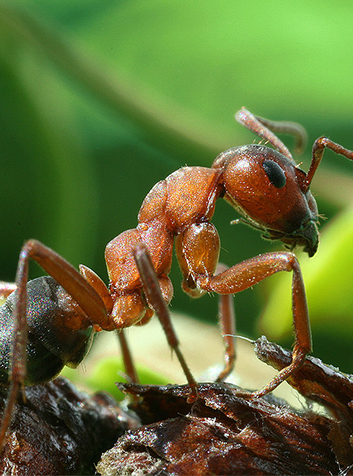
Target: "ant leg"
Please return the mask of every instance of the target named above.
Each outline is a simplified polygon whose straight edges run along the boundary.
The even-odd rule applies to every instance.
[[[218,233],[214,225],[208,222],[192,224],[176,237],[175,244],[176,255],[184,278],[182,285],[183,290],[192,297],[201,297],[207,290],[198,285],[197,278],[207,272],[208,276],[212,276],[214,272],[218,274],[228,269],[225,265],[218,263],[220,244]],[[233,297],[227,292],[220,292],[218,319],[225,346],[225,365],[223,370],[218,377],[216,381],[222,381],[230,374],[233,369],[235,360],[235,342],[234,338],[235,330],[235,319],[233,303]]]
[[[225,347],[225,364],[223,370],[218,376],[216,380],[218,382],[225,380],[231,373],[234,367],[236,356],[235,338],[236,330],[236,322],[234,309],[233,296],[228,294],[229,295],[221,295],[219,299],[218,318],[220,328]],[[218,264],[216,272],[218,274],[228,269],[229,268],[222,264]]]
[[[38,263],[41,267],[61,285],[80,306],[93,323],[105,330],[110,330],[114,329],[109,318],[105,305],[101,297],[87,280],[69,263],[57,253],[40,242],[36,240],[28,240],[22,248],[19,260],[18,267],[26,266],[29,260],[32,259]],[[25,279],[27,283],[27,273]]]
[[[17,302],[13,312],[13,316],[15,323],[11,360],[9,372],[10,376],[10,385],[5,405],[1,424],[0,437],[0,451],[2,450],[5,440],[6,432],[11,422],[13,411],[20,388],[21,387],[24,396],[24,386],[23,384],[26,373],[26,347],[28,330],[27,327],[26,314],[27,302],[26,287],[28,271],[28,261],[26,260],[19,265],[17,271],[16,280],[16,284],[19,288],[19,292]]]
[[[264,279],[280,271],[293,271],[292,288],[293,321],[295,333],[295,339],[292,362],[289,366],[283,369],[261,390],[253,393],[254,397],[261,397],[272,391],[303,365],[306,356],[311,350],[311,334],[304,285],[299,264],[294,254],[287,252],[278,253],[274,252],[264,254],[242,262],[215,276],[198,276],[197,283],[200,288],[209,292],[216,292],[220,294],[233,294],[253,286]]]
[[[218,376],[216,380],[218,382],[225,380],[233,370],[236,358],[235,335],[236,331],[235,326],[235,316],[233,302],[233,295],[221,295],[219,302],[219,315],[218,317],[225,349],[225,364],[223,370]]]
[[[108,313],[111,313],[114,304],[108,289],[102,280],[96,273],[86,266],[81,264],[79,267],[81,275],[85,278],[97,292],[102,299],[104,303]],[[138,384],[139,380],[133,360],[133,358],[129,348],[127,339],[123,329],[117,329],[117,334],[122,354],[125,372],[130,382]]]
[[[312,161],[308,172],[306,176],[304,184],[302,188],[303,194],[307,191],[310,185],[317,168],[321,161],[325,148],[329,148],[330,149],[337,154],[342,155],[348,159],[353,161],[353,151],[349,150],[325,137],[321,137],[314,141],[312,152]]]
[[[296,139],[296,153],[301,154],[305,147],[307,140],[307,134],[304,128],[298,123],[287,121],[272,121],[252,114],[244,107],[236,113],[235,118],[238,122],[273,145],[276,149],[288,158],[292,160],[292,156],[289,150],[277,136],[272,132],[276,132],[293,135]]]
[[[125,371],[131,383],[140,384],[139,379],[136,370],[131,352],[123,329],[117,331],[117,333],[122,353]]]
[[[135,245],[134,254],[135,260],[140,274],[140,278],[143,286],[143,290],[148,300],[151,304],[160,321],[167,338],[168,343],[177,356],[192,392],[192,397],[197,398],[197,383],[192,375],[180,350],[179,346],[179,342],[173,327],[167,305],[163,297],[154,267],[147,248],[144,243],[139,243]]]
[[[1,424],[0,435],[0,447],[3,445],[7,429],[10,424],[15,403],[21,386],[24,392],[24,381],[26,374],[26,362],[27,326],[26,316],[27,306],[27,288],[29,259],[33,259],[66,290],[90,318],[90,324],[96,324],[102,328],[110,330],[111,324],[104,303],[99,295],[78,271],[58,254],[38,241],[30,240],[23,246],[19,258],[16,279],[16,284],[18,295],[13,312],[13,319],[15,324],[9,375],[10,386]]]

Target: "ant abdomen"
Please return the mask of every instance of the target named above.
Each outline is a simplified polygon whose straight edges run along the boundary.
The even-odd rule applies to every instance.
[[[69,322],[81,315],[81,320],[88,321],[83,312],[66,292],[52,277],[46,276],[29,281],[27,285],[27,314],[28,336],[26,355],[27,359],[27,370],[25,385],[35,385],[52,379],[59,374],[64,366],[76,367],[84,358],[90,347],[94,333],[92,326],[87,325],[85,329],[74,330],[67,326]],[[0,384],[8,386],[9,378],[9,370],[12,348],[15,322],[11,317],[17,297],[17,291],[14,291],[0,308],[0,325],[1,329],[0,340]]]

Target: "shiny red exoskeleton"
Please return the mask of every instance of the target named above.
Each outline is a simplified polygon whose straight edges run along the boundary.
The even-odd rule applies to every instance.
[[[283,122],[273,122],[252,115],[245,108],[237,113],[237,120],[271,144],[274,148],[254,144],[230,149],[217,157],[211,168],[199,167],[183,167],[154,186],[145,199],[140,210],[136,229],[125,231],[107,244],[105,256],[110,283],[108,287],[95,273],[85,266],[80,266],[80,273],[55,252],[36,240],[27,241],[21,251],[16,280],[16,290],[3,284],[3,294],[9,295],[0,315],[0,323],[12,322],[7,332],[2,332],[2,375],[11,377],[8,405],[5,411],[0,439],[4,438],[20,386],[24,384],[35,384],[54,377],[65,364],[77,365],[89,347],[90,335],[89,329],[110,331],[148,322],[155,310],[162,323],[169,343],[179,358],[194,397],[197,395],[197,385],[184,360],[166,308],[173,295],[173,288],[168,275],[171,266],[173,246],[183,275],[183,289],[194,298],[208,292],[220,293],[222,305],[221,319],[226,347],[226,365],[217,380],[222,380],[228,376],[234,366],[235,352],[232,335],[233,323],[232,306],[228,297],[247,288],[280,271],[289,271],[293,273],[292,294],[295,341],[292,362],[261,390],[252,394],[258,397],[270,392],[302,365],[311,348],[311,335],[304,286],[299,264],[294,254],[290,251],[265,253],[228,268],[217,269],[220,246],[220,240],[215,226],[211,223],[217,199],[223,198],[243,216],[242,220],[263,232],[268,239],[280,240],[290,249],[300,245],[311,257],[318,248],[318,214],[316,202],[309,189],[311,182],[326,147],[352,160],[353,152],[324,137],[315,140],[311,165],[307,174],[298,167],[288,149],[272,131],[291,133],[303,141],[305,133],[298,124]],[[26,356],[27,322],[31,331],[30,336],[45,329],[50,335],[49,344],[45,343],[46,372]],[[38,262],[51,277],[28,283],[30,310],[26,316],[28,263],[31,258]],[[123,332],[119,334],[128,373],[133,381],[137,379]],[[40,344],[32,354],[38,363],[44,351]]]

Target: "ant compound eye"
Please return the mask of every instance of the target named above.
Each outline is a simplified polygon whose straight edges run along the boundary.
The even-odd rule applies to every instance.
[[[280,165],[272,160],[266,160],[263,162],[263,166],[264,170],[270,181],[276,188],[282,188],[285,186],[286,182],[286,177],[284,172]]]

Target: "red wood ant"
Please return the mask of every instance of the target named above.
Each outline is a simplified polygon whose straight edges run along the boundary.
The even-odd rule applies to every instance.
[[[289,133],[303,141],[304,131],[297,123],[273,122],[253,115],[244,108],[235,115],[237,120],[275,148],[253,144],[230,149],[220,154],[211,167],[183,167],[156,184],[146,197],[139,212],[137,228],[123,232],[106,245],[105,256],[110,283],[109,287],[90,269],[82,265],[79,272],[55,252],[36,240],[27,241],[21,250],[16,279],[16,289],[3,287],[8,299],[1,309],[1,381],[6,384],[10,374],[10,387],[7,406],[4,412],[0,442],[4,438],[20,388],[26,385],[33,385],[54,378],[65,364],[78,365],[89,347],[93,330],[114,330],[148,322],[155,311],[161,321],[169,343],[181,363],[193,396],[197,396],[197,385],[181,353],[166,306],[172,298],[173,288],[168,276],[171,266],[173,243],[183,276],[182,288],[194,298],[211,291],[220,294],[224,304],[220,319],[225,330],[232,329],[232,307],[228,296],[246,289],[279,271],[293,272],[292,297],[295,338],[292,362],[261,390],[254,393],[254,397],[260,397],[273,390],[301,366],[311,349],[311,335],[304,286],[299,264],[294,254],[289,251],[266,253],[247,260],[217,273],[220,244],[218,233],[211,221],[217,198],[223,198],[243,216],[243,221],[263,232],[268,239],[282,241],[290,250],[299,245],[312,257],[318,248],[318,209],[309,187],[326,147],[352,160],[353,152],[322,136],[314,142],[311,165],[307,174],[298,167],[288,149],[273,132]],[[235,357],[234,340],[225,336],[226,364],[217,381],[225,379],[233,368]],[[28,282],[29,259],[34,259],[50,276]],[[137,379],[124,335],[121,331],[119,335],[128,374],[133,381]]]

